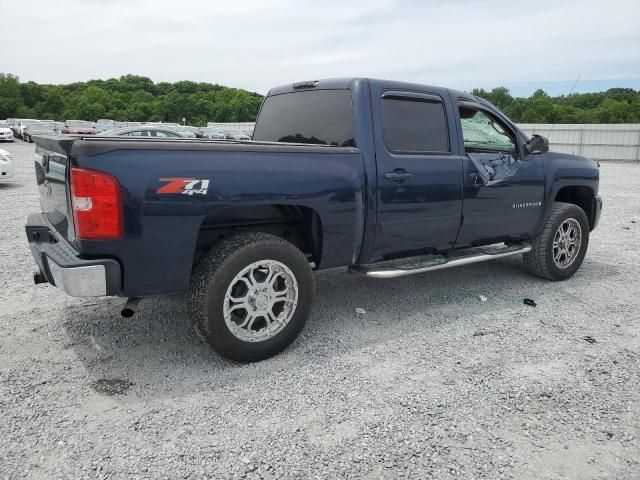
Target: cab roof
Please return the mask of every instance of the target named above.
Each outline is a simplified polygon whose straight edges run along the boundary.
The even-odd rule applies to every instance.
[[[458,99],[483,103],[483,100],[469,93],[457,90],[436,86],[406,82],[391,80],[379,79],[363,77],[343,77],[339,78],[333,78],[303,81],[281,85],[273,88],[268,92],[268,96],[307,90],[318,90],[349,89],[354,82],[363,81],[372,84],[376,84],[391,88],[422,89],[428,89],[435,92],[449,91],[454,100]]]

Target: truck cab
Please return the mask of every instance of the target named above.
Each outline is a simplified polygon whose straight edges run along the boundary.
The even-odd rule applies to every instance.
[[[534,237],[548,211],[550,195],[557,196],[562,187],[553,177],[560,166],[567,175],[571,169],[579,176],[582,190],[574,188],[563,192],[561,196],[574,198],[588,214],[591,229],[595,227],[599,210],[595,204],[599,171],[595,162],[583,158],[550,153],[545,148],[533,150],[526,135],[501,112],[487,101],[467,93],[444,88],[374,79],[335,79],[326,81],[302,82],[272,89],[265,100],[254,131],[254,140],[282,141],[356,146],[361,151],[367,172],[366,199],[368,216],[358,263],[367,263],[421,253],[433,253],[450,249],[521,240]]]

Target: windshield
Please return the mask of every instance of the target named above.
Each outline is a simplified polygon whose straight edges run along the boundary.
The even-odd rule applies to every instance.
[[[5,121],[0,121],[0,128],[8,128],[9,126],[7,122]]]
[[[70,127],[81,128],[92,128],[93,126],[91,122],[79,120],[69,120],[65,123]]]
[[[254,140],[328,145],[339,146],[355,146],[351,97],[351,92],[347,90],[319,90],[296,92],[266,97],[260,112],[253,136]]]

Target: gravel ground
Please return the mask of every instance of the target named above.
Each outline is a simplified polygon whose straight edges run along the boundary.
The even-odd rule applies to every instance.
[[[238,365],[220,359],[201,342],[188,318],[183,295],[143,301],[133,319],[119,317],[122,299],[71,299],[53,287],[32,285],[33,262],[22,229],[27,214],[39,210],[32,161],[33,146],[19,142],[1,147],[15,154],[17,183],[0,186],[0,288],[0,478],[269,478],[600,479],[640,479],[640,285],[640,165],[604,163],[602,169],[603,216],[581,270],[569,281],[554,284],[527,275],[516,258],[388,281],[367,279],[338,270],[317,274],[316,302],[304,333],[284,354],[255,365]],[[536,308],[522,304],[526,296],[538,302]]]

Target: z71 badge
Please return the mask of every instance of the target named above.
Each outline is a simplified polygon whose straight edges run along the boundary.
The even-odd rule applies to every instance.
[[[159,182],[168,182],[167,184],[157,189],[155,194],[173,194],[196,195],[207,195],[210,179],[200,179],[179,177],[181,178],[160,178]]]

